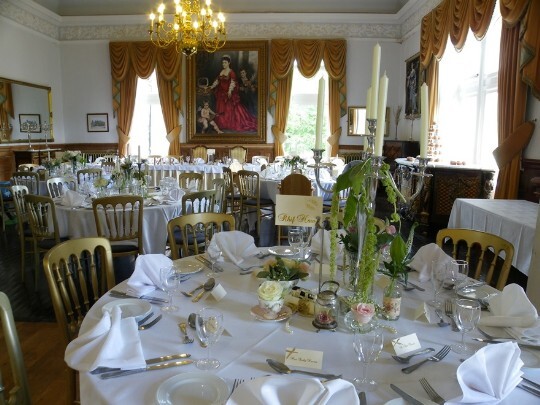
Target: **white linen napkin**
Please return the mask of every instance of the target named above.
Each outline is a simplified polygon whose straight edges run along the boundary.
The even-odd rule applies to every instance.
[[[534,324],[530,327],[523,328],[517,327],[506,328],[505,330],[514,338],[524,343],[536,345],[540,346],[540,320],[537,319]]]
[[[195,158],[193,162],[195,164],[204,164],[205,162],[206,161],[202,158]]]
[[[505,327],[514,327],[525,328],[533,326],[537,320],[538,316],[535,306],[531,303],[522,287],[517,284],[510,284],[505,286],[502,292],[490,299],[489,304],[490,312],[493,316],[482,317],[478,325]]]
[[[419,273],[419,281],[422,282],[429,281],[431,277],[431,266],[433,261],[437,260],[438,266],[443,267],[453,259],[449,256],[435,243],[431,243],[421,247],[414,256],[408,267],[411,268]]]
[[[105,312],[99,322],[92,328],[69,343],[66,349],[64,360],[70,368],[82,371],[91,371],[98,367],[113,367],[125,369],[133,369],[142,368],[146,366],[138,331],[138,327],[134,317],[130,317],[122,319],[120,306],[116,306],[111,313]]]
[[[134,271],[127,283],[128,289],[128,293],[139,296],[151,293],[153,291],[161,285],[160,276],[160,268],[172,267],[173,261],[163,254],[146,254],[137,256]]]
[[[498,402],[506,397],[521,381],[521,368],[524,364],[520,358],[521,351],[515,342],[507,342],[498,344],[488,345],[479,350],[476,354],[464,361],[457,369],[457,376],[458,382],[462,390],[463,395],[447,402],[447,404],[478,403],[491,403]]]
[[[85,197],[79,193],[75,191],[71,190],[67,189],[62,197],[61,204],[65,206],[72,207],[78,207],[84,205],[85,201]]]
[[[171,189],[169,193],[169,200],[174,201],[181,201],[182,197],[185,195],[185,191],[178,188],[174,188],[176,189]]]
[[[329,264],[330,260],[330,238],[331,236],[330,231],[324,230],[318,230],[316,234],[312,237],[311,242],[311,252],[319,255],[319,259],[325,264]],[[336,262],[338,265],[343,263],[343,245],[338,242],[336,252]],[[322,238],[324,234],[324,245],[323,247],[324,251],[321,255],[321,250]],[[343,230],[338,230],[337,232],[339,236],[339,233]]]
[[[210,250],[220,249],[222,253],[222,257],[217,261],[231,262],[239,266],[244,260],[257,254],[259,250],[255,245],[254,238],[250,235],[240,231],[233,230],[233,231],[220,232],[213,235],[211,242],[208,248]]]
[[[323,383],[316,379],[302,379],[289,376],[269,376],[247,381],[238,386],[229,399],[226,404],[229,405],[241,405],[248,404],[253,405],[262,404],[267,405],[298,404],[307,405],[316,404],[320,405],[327,404],[345,404],[352,405],[359,404],[359,400],[354,386],[349,382],[342,379],[331,380]]]

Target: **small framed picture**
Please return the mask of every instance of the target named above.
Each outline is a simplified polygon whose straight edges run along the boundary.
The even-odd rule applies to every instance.
[[[109,132],[108,114],[106,113],[88,113],[87,116],[87,132]]]
[[[19,114],[20,132],[29,133],[41,133],[41,122],[39,114]]]

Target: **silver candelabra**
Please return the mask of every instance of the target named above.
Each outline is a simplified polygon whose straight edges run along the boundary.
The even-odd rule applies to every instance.
[[[9,134],[12,129],[12,125],[5,122],[3,122],[0,126],[0,132],[2,135],[2,139],[7,139],[7,135]]]
[[[399,189],[403,197],[402,202],[400,205],[400,209],[410,216],[413,203],[420,195],[424,186],[424,181],[426,177],[431,177],[431,174],[426,173],[427,164],[428,164],[431,158],[424,158],[420,157],[418,160],[418,171],[415,171],[414,168],[409,168],[402,165],[397,168],[394,174],[397,188]]]

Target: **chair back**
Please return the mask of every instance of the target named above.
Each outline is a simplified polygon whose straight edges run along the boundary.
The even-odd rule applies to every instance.
[[[179,174],[178,179],[179,187],[188,190],[192,190],[194,185],[198,191],[204,190],[203,189],[204,177],[203,173],[193,172],[185,172]]]
[[[225,179],[221,178],[214,178],[212,181],[212,186],[215,191],[215,203],[217,212],[226,213],[227,209],[226,188]]]
[[[13,197],[11,189],[11,181],[0,181],[0,218],[2,222],[3,231],[5,228],[7,217],[10,213],[15,211]]]
[[[116,162],[113,160],[105,160],[107,161],[102,161],[101,165],[102,171],[106,174],[112,174],[112,173],[116,167]]]
[[[182,197],[181,202],[183,215],[188,214],[206,212],[216,212],[216,192],[215,188],[210,190],[206,190],[188,193],[185,193]]]
[[[27,374],[24,362],[23,355],[9,299],[5,293],[0,292],[0,318],[2,326],[2,332],[5,342],[8,356],[11,368],[13,386],[10,390],[8,399],[5,395],[5,390],[2,381],[2,376],[0,371],[0,404],[14,404],[27,405],[31,404],[31,399]]]
[[[85,169],[77,170],[77,181],[79,185],[83,184],[85,182],[92,182],[97,178],[102,176],[102,169],[98,168],[91,168],[89,169]]]
[[[205,160],[206,162],[207,156],[207,147],[202,145],[199,145],[191,149],[191,153],[192,159],[201,158]]]
[[[55,198],[63,196],[66,190],[70,190],[77,191],[77,185],[76,180],[72,177],[55,177],[47,179],[47,187],[48,193],[51,198]]]
[[[260,180],[258,172],[245,170],[241,170],[237,172],[238,178],[239,188],[242,199],[251,199],[260,200]]]
[[[198,254],[203,250],[198,247],[204,247],[207,241],[211,240],[213,235],[219,232],[233,230],[235,229],[235,219],[233,215],[220,213],[197,213],[195,214],[189,214],[174,218],[169,221],[167,226],[168,238],[171,244],[171,256],[173,260],[180,258]],[[181,232],[181,246],[179,246],[175,237],[177,232]]]
[[[23,163],[25,164],[20,164],[17,168],[18,171],[22,171],[26,172],[31,171],[37,171],[36,168],[40,166],[39,165],[31,163]]]
[[[248,149],[242,146],[235,146],[230,149],[229,154],[230,158],[237,161],[241,164],[247,163],[246,162]]]
[[[499,236],[486,232],[469,229],[454,229],[446,228],[441,230],[437,233],[436,240],[437,245],[446,250],[452,249],[450,253],[453,258],[466,260],[469,264],[469,275],[478,280],[482,280],[499,290],[503,289],[507,281],[514,254],[514,248],[512,244]],[[499,255],[504,252],[504,259]]]
[[[28,219],[24,197],[27,194],[29,194],[28,187],[21,185],[13,185],[11,188],[17,220],[17,225],[19,234],[21,238],[24,233],[24,226],[28,223]]]
[[[24,197],[25,204],[29,222],[33,237],[38,242],[46,239],[50,240],[54,240],[55,244],[60,243],[60,239],[56,214],[55,203],[51,197],[27,194]]]
[[[11,178],[14,185],[23,185],[29,188],[28,189],[30,194],[39,194],[39,176],[37,172],[22,172],[18,171],[13,173],[12,178]]]
[[[98,236],[107,238],[111,242],[113,251],[115,256],[143,254],[142,237],[143,215],[143,199],[141,196],[129,195],[116,195],[107,197],[99,198],[93,200],[92,204]]]
[[[310,179],[302,174],[294,173],[288,175],[284,178],[281,181],[279,189],[280,194],[287,195],[292,195],[311,196],[313,193],[313,187]]]

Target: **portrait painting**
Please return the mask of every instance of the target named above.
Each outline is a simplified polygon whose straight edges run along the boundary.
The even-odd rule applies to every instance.
[[[423,75],[420,64],[420,55],[417,54],[406,61],[406,90],[405,115],[420,115],[420,85],[424,82]]]
[[[266,107],[268,66],[267,65],[267,49],[268,45],[266,41],[229,41],[218,51],[211,53],[199,51],[190,59],[188,69],[188,119],[187,138],[188,142],[239,143],[257,143],[266,141]]]

